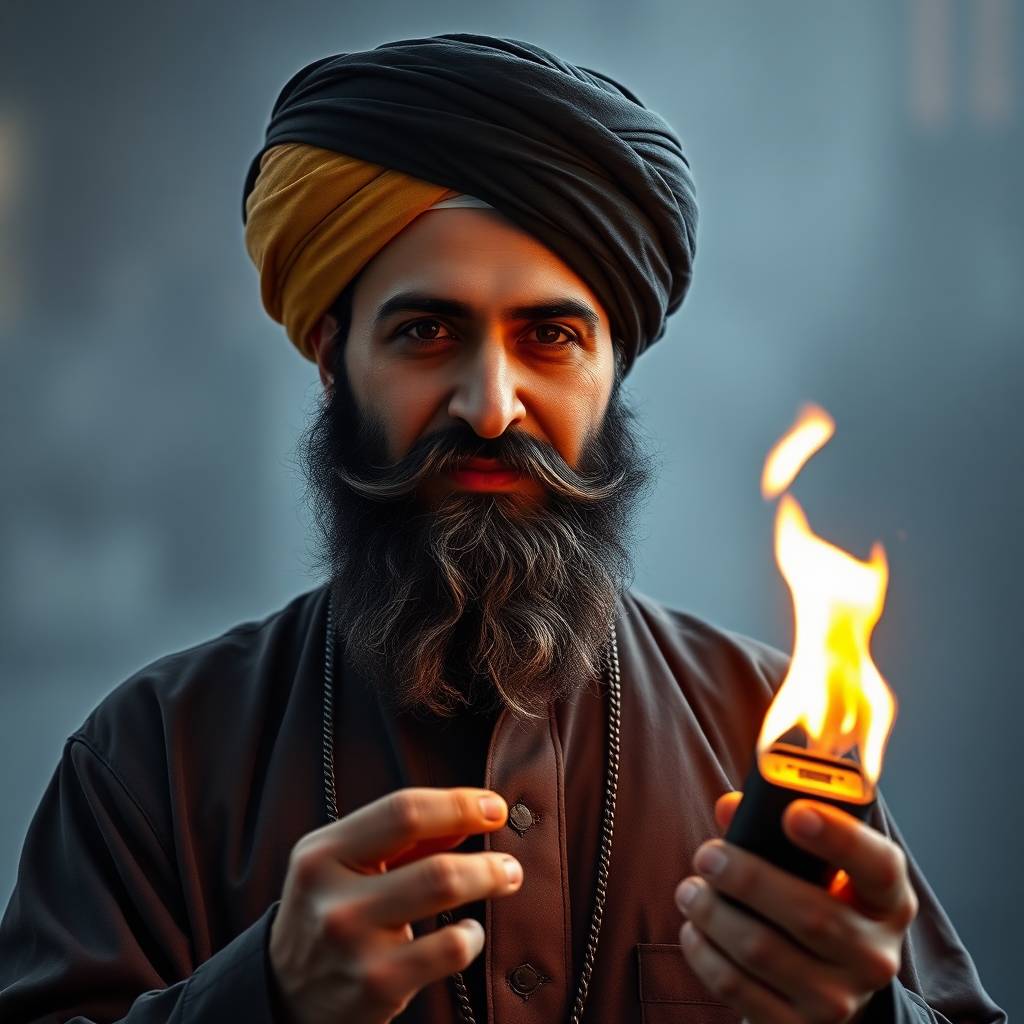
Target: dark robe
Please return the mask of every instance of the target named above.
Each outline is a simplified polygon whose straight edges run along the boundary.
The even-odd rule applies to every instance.
[[[72,737],[28,833],[14,894],[0,928],[0,1021],[248,1022],[272,1022],[266,939],[293,844],[327,820],[322,749],[326,591],[299,598],[263,623],[241,626],[216,640],[157,662],[114,691]],[[694,975],[676,943],[680,921],[672,896],[698,845],[719,832],[712,815],[715,799],[744,780],[764,711],[786,668],[782,654],[631,594],[623,599],[617,624],[622,672],[622,752],[608,898],[584,1019],[608,1024],[737,1023],[738,1015],[713,1000]],[[534,823],[521,835],[507,826],[487,838],[490,848],[512,852],[525,866],[521,891],[486,907],[486,945],[476,977],[477,1019],[512,1024],[566,1021],[577,985],[593,903],[605,765],[606,694],[595,684],[535,723],[520,724],[505,713],[493,725],[464,718],[451,725],[393,715],[344,664],[337,679],[335,758],[340,812],[347,813],[404,784],[482,783],[529,809]],[[866,1020],[1000,1022],[1006,1018],[984,993],[968,955],[913,860],[910,874],[922,906],[906,942],[900,978],[874,997]],[[450,981],[425,988],[400,1020],[458,1022]],[[547,979],[525,1002],[508,984],[509,973],[526,962]],[[901,841],[881,804],[874,825]]]

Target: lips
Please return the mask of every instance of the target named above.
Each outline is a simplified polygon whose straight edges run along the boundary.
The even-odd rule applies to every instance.
[[[448,472],[449,477],[457,488],[472,491],[500,491],[514,489],[522,479],[522,474],[517,470],[511,469],[497,459],[474,458],[463,463]]]

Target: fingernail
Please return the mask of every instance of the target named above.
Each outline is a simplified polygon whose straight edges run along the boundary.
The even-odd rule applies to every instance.
[[[694,860],[695,866],[702,875],[713,877],[719,874],[727,865],[728,857],[724,850],[718,844],[709,844],[700,848]]]
[[[699,887],[692,881],[686,880],[678,887],[676,895],[677,903],[681,910],[686,910],[694,900],[699,891]]]
[[[499,821],[503,819],[505,815],[505,801],[497,795],[489,794],[479,798],[479,804],[481,812],[485,820],[492,821]]]
[[[686,922],[683,926],[680,932],[680,943],[684,950],[692,951],[697,943],[697,937],[696,930],[691,922]]]
[[[824,821],[818,813],[810,808],[801,807],[795,810],[790,818],[790,826],[795,833],[804,838],[811,839],[819,835],[824,827]]]
[[[510,884],[518,884],[522,881],[523,875],[522,868],[518,861],[511,857],[503,860],[503,867]]]
[[[485,940],[485,933],[483,928],[477,920],[471,918],[459,921],[453,926],[463,929],[468,935],[469,943],[473,958],[475,958],[482,951]]]

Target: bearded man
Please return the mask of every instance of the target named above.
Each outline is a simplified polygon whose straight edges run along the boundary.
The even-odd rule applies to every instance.
[[[798,800],[784,819],[790,839],[848,874],[847,888],[830,894],[718,839],[731,817],[764,712],[786,669],[780,654],[628,592],[630,532],[650,465],[621,391],[622,378],[684,298],[693,262],[696,210],[689,170],[673,131],[620,85],[527,44],[476,36],[442,36],[329,58],[304,69],[284,89],[246,187],[247,240],[268,310],[319,369],[326,397],[304,447],[330,582],[268,619],[152,665],[112,693],[72,738],[33,823],[0,937],[0,1017],[13,1021],[227,1022],[558,1021],[838,1024],[849,1021],[1004,1021],[881,805],[870,828],[823,804]]]

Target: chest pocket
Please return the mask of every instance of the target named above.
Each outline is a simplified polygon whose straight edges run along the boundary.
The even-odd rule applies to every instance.
[[[711,999],[709,993],[690,967],[678,945],[641,943],[637,945],[639,976],[639,991],[643,1024],[740,1024],[741,1018],[732,1008]]]

